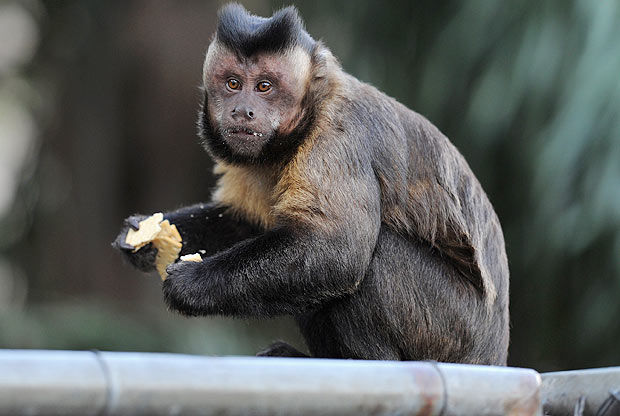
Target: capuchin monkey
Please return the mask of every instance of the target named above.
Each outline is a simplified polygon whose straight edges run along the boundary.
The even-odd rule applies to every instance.
[[[440,131],[425,118],[345,72],[328,48],[307,33],[295,7],[282,8],[269,18],[254,16],[236,3],[220,9],[217,31],[208,49],[203,69],[204,96],[199,121],[199,135],[203,146],[214,160],[218,183],[210,203],[199,204],[163,214],[179,230],[183,240],[181,255],[205,250],[202,262],[179,261],[168,267],[169,276],[163,283],[163,296],[168,307],[185,315],[215,315],[268,318],[287,314],[295,317],[312,357],[393,360],[427,360],[477,364],[506,365],[509,334],[508,301],[509,274],[501,225],[481,186],[459,152]],[[134,253],[124,242],[126,234],[143,216],[128,217],[114,245],[140,270],[152,270],[156,251],[151,244]],[[257,354],[264,356],[306,356],[282,341]]]

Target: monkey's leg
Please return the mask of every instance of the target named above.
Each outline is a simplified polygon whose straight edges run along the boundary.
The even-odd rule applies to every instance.
[[[204,250],[203,256],[209,256],[228,248],[245,239],[258,235],[260,231],[258,227],[237,218],[227,212],[228,207],[223,206],[212,203],[201,203],[165,213],[163,217],[176,226],[183,240],[183,247],[180,254],[182,255],[194,253]]]
[[[256,356],[267,357],[291,357],[306,358],[310,358],[310,356],[299,351],[286,342],[281,341],[277,341],[265,349],[257,353]]]

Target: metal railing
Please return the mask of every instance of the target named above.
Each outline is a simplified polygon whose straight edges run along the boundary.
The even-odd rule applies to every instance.
[[[331,415],[540,415],[542,406],[546,415],[585,415],[608,416],[620,414],[620,367],[547,373],[540,375],[532,369],[478,366],[439,363],[243,357],[208,357],[172,354],[132,353],[83,351],[0,350],[0,415]]]
[[[620,367],[604,368],[546,373],[542,374],[542,384],[541,389],[544,407],[549,413],[554,415],[570,414],[576,416],[588,415],[603,416],[615,416],[620,415]]]
[[[530,415],[540,414],[540,375],[533,370],[510,368],[434,363],[281,358],[229,357],[221,358],[166,354],[72,351],[0,350],[0,415],[308,415],[478,415],[497,414]]]

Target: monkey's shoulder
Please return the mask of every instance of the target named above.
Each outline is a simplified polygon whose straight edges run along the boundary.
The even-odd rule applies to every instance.
[[[389,152],[396,149],[402,152],[405,148],[413,146],[420,148],[429,147],[444,147],[451,152],[458,153],[447,137],[426,117],[370,84],[359,80],[350,74],[344,73],[340,90],[342,94],[332,103],[332,107],[328,112],[329,118],[337,130],[352,138],[357,138],[377,145],[372,148],[377,151],[385,150]]]

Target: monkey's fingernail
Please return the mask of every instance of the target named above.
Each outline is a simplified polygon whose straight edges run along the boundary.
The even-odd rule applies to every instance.
[[[129,226],[135,230],[138,230],[139,228],[139,221],[135,218],[129,218],[128,221]]]
[[[135,248],[135,247],[123,241],[121,241],[118,243],[118,247],[125,250],[134,250]]]

